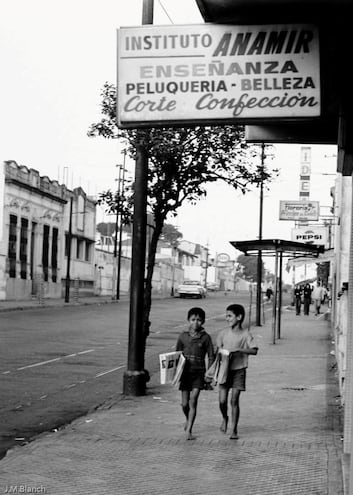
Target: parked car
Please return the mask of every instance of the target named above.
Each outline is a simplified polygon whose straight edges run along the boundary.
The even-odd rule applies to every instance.
[[[177,291],[180,298],[193,297],[198,298],[202,298],[206,297],[207,290],[197,281],[186,281],[178,287]]]
[[[208,282],[207,285],[207,290],[210,291],[218,291],[220,287],[219,286],[217,283],[213,282]]]

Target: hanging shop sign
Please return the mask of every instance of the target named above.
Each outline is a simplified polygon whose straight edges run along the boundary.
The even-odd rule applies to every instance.
[[[302,221],[313,221],[318,220],[319,216],[319,201],[280,201],[279,220]]]
[[[309,244],[323,245],[327,248],[328,240],[328,232],[326,227],[307,226],[309,227],[293,229],[292,230],[291,240],[297,242],[303,242]]]
[[[245,26],[204,24],[200,25],[188,25],[123,27],[118,30],[118,83],[117,118],[119,127],[132,127],[177,124],[229,122],[253,123],[257,120],[292,119],[320,116],[320,74],[318,29],[311,25],[255,25]]]

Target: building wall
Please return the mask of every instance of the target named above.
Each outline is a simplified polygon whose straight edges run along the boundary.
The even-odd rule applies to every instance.
[[[107,296],[116,297],[117,270],[117,260],[112,253],[99,249],[95,249],[95,290],[94,288],[95,295]],[[124,256],[121,257],[120,278],[120,294],[125,295],[129,293],[130,287],[131,259]]]
[[[335,205],[335,216],[336,220],[334,242],[335,259],[331,266],[333,267],[332,282],[332,322],[335,338],[336,355],[341,393],[344,402],[345,377],[347,362],[346,358],[348,318],[347,292],[341,293],[342,283],[348,281],[351,217],[351,204],[352,186],[350,177],[343,177],[339,175],[336,182]]]
[[[61,274],[62,292],[62,296],[64,294],[66,283],[68,252],[68,239],[70,216],[70,199],[72,196],[72,213],[71,217],[72,221],[71,230],[72,234],[71,239],[70,268],[70,286],[72,291],[75,283],[78,285],[81,295],[94,295],[95,291],[95,278],[96,274],[95,267],[95,250],[96,228],[96,206],[94,201],[88,197],[80,187],[69,193],[68,200],[63,209],[63,223],[65,227],[65,234],[62,238],[62,270]]]
[[[65,186],[40,175],[38,171],[19,165],[14,161],[6,161],[4,165],[5,180],[3,200],[4,206],[2,214],[3,224],[3,235],[0,245],[0,300],[16,300],[36,298],[60,298],[63,293],[63,281],[66,277],[66,263],[65,242],[69,221],[69,198],[73,197],[74,213],[84,208],[85,213],[82,218],[74,221],[72,243],[81,242],[84,246],[92,244],[91,251],[91,260],[82,260],[77,256],[73,258],[71,275],[91,282],[93,293],[94,259],[94,252],[95,212],[95,202],[88,198],[80,187],[71,192]]]
[[[117,260],[112,253],[98,249],[95,250],[95,266],[96,274],[95,295],[110,296],[114,297],[116,293]],[[173,286],[175,291],[179,285],[183,282],[183,270],[169,259],[159,259],[155,265],[152,283],[152,295],[160,297],[171,297]],[[125,295],[129,294],[130,290],[131,259],[124,256],[121,257],[120,280],[120,294]]]

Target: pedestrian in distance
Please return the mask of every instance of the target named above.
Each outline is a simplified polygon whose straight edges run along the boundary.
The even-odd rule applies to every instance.
[[[271,301],[273,295],[273,291],[271,287],[268,287],[266,291],[266,293],[267,301]]]
[[[228,324],[228,328],[222,330],[216,337],[217,352],[221,349],[229,351],[229,364],[227,378],[224,384],[219,384],[219,406],[222,416],[222,421],[220,429],[223,433],[227,433],[228,423],[228,400],[229,392],[231,389],[231,409],[232,429],[230,439],[238,439],[238,425],[240,413],[240,407],[239,403],[241,391],[246,391],[246,370],[248,366],[248,356],[257,354],[258,348],[251,333],[248,330],[241,327],[245,317],[245,310],[243,306],[238,304],[232,304],[226,308],[226,320]]]
[[[301,311],[301,304],[302,292],[302,288],[300,285],[296,285],[294,290],[295,304],[296,311],[296,315],[300,315]]]
[[[304,308],[304,315],[309,315],[310,306],[312,299],[312,289],[310,284],[308,283],[307,282],[304,286],[303,292]]]
[[[184,428],[187,440],[194,440],[195,438],[192,433],[193,426],[196,418],[199,395],[201,390],[207,388],[205,380],[206,364],[206,355],[208,358],[208,366],[212,365],[215,356],[214,351],[214,347],[210,335],[204,330],[203,325],[205,321],[205,312],[202,308],[194,307],[189,310],[187,315],[188,323],[188,330],[181,333],[178,338],[176,346],[176,351],[181,351],[186,359],[184,369],[181,377],[179,389],[181,392],[182,410],[185,416],[186,420]]]
[[[314,305],[315,310],[315,314],[316,316],[320,314],[320,310],[322,302],[324,295],[324,290],[322,286],[321,287],[321,282],[318,281],[312,292],[312,298]]]

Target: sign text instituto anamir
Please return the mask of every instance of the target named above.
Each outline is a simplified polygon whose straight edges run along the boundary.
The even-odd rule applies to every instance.
[[[203,24],[182,26],[146,26],[118,29],[118,121],[121,126],[155,125],[159,124],[222,121],[251,121],[260,119],[316,117],[320,115],[320,78],[318,33],[315,27],[307,25],[279,25],[245,26]]]

